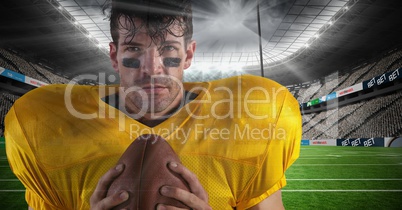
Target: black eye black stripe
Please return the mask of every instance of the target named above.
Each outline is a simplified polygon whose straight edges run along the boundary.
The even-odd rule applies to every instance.
[[[140,68],[140,60],[135,58],[123,58],[123,62],[122,60],[123,66],[124,66],[128,68],[136,68],[136,69]],[[163,61],[164,66],[169,67],[179,67],[181,62],[181,59],[179,58],[164,58]]]
[[[128,68],[137,68],[137,70],[140,66],[140,60],[135,58],[123,58],[123,62],[122,60],[123,66],[124,66]]]
[[[180,63],[181,63],[181,59],[179,58],[164,58],[163,61],[164,66],[169,67],[179,67]]]

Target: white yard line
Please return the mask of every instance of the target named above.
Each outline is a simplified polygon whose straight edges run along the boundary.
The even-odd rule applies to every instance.
[[[349,166],[347,165],[352,166],[384,166],[389,165],[402,166],[402,163],[390,164],[300,164],[296,163],[291,166]]]
[[[313,155],[300,155],[300,157],[323,157],[328,156],[341,157],[345,156],[360,157],[390,157],[388,156],[397,157],[402,157],[402,155],[398,154],[388,154],[382,153],[384,154],[375,154],[377,155],[371,154],[366,155],[360,154],[331,154]]]
[[[397,178],[393,179],[392,178],[390,179],[285,179],[288,181],[402,181],[402,179]]]
[[[379,190],[371,189],[357,189],[353,190],[339,189],[304,189],[297,190],[299,189],[292,189],[286,190],[288,189],[283,189],[280,191],[285,192],[402,192],[402,189],[389,190],[383,189],[377,189]]]
[[[0,190],[0,192],[25,192],[25,189],[21,190]]]

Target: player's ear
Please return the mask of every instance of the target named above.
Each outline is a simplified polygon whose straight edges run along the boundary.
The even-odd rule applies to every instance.
[[[119,72],[118,66],[117,53],[117,47],[116,43],[112,42],[109,43],[109,49],[110,47],[109,53],[111,61],[112,66],[117,73]]]
[[[196,42],[193,40],[192,40],[187,44],[186,55],[184,66],[184,69],[186,69],[190,67],[191,65],[192,59],[193,59],[196,47]]]

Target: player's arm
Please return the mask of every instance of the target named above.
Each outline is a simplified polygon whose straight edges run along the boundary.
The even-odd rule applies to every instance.
[[[267,198],[262,201],[256,205],[248,209],[251,210],[283,210],[285,209],[283,205],[282,200],[281,190],[278,190]]]

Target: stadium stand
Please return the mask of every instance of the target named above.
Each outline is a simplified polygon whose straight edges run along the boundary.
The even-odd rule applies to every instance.
[[[401,111],[402,97],[402,92],[396,92],[391,94],[360,102],[335,109],[322,112],[305,115],[303,117],[304,122],[303,127],[303,138],[308,139],[322,139],[345,138],[357,138],[388,137],[398,136],[402,135],[401,131],[402,125]]]
[[[302,88],[299,90],[298,97],[296,99],[300,102],[305,102],[311,99],[312,99],[312,97],[322,86],[323,85],[319,82],[316,82],[312,84],[307,88]]]
[[[358,79],[364,74],[368,71],[376,64],[374,63],[370,63],[372,64],[363,64],[360,68],[356,68],[345,80],[343,83],[339,84],[338,88],[336,89],[343,89],[353,85],[356,84]]]
[[[303,139],[352,138],[361,138],[402,136],[402,119],[401,115],[402,107],[402,92],[400,90],[391,94],[382,96],[348,105],[332,110],[328,110],[318,113],[312,113],[303,115]],[[402,50],[395,49],[388,52],[381,57],[361,65],[348,73],[337,76],[335,73],[326,77],[325,82],[320,82],[313,83],[309,88],[300,88],[298,98],[299,102],[303,102],[326,95],[337,90],[341,90],[392,70],[402,67]]]
[[[305,88],[300,86],[300,89],[297,97],[296,97],[299,102],[306,102],[312,99],[320,97],[328,94],[334,91],[343,89],[372,78],[380,75],[386,72],[402,67],[402,49],[395,49],[390,51],[381,57],[374,59],[370,62],[365,63],[360,65],[352,70],[348,71],[343,74],[336,72],[324,78],[319,82],[312,82],[309,87]]]
[[[35,68],[38,71],[42,73],[50,82],[52,84],[58,84],[56,83],[66,84],[70,81],[69,80],[65,78],[54,74],[49,71],[43,67],[38,64],[30,63],[34,69]]]
[[[340,84],[347,78],[348,74],[344,74],[344,75],[338,77],[338,73],[334,73],[326,77],[324,82],[320,89],[311,97],[312,99],[327,95],[334,91],[338,86]]]
[[[1,47],[0,50],[0,63],[1,67],[6,68],[12,70],[13,70],[18,73],[22,73],[16,65],[6,57],[4,56],[3,55]]]
[[[3,91],[0,95],[0,120],[1,118],[0,125],[0,137],[4,136],[3,135],[4,127],[4,118],[6,114],[11,107],[14,103],[19,97],[10,93],[4,92]]]
[[[362,82],[366,80],[368,80],[374,77],[382,74],[386,72],[395,69],[389,69],[390,65],[396,60],[400,60],[398,59],[401,58],[402,54],[402,50],[393,50],[387,54],[381,59],[380,59],[378,63],[371,68],[371,70],[366,72],[356,83]]]
[[[402,92],[398,92],[384,97],[374,99],[368,103],[371,109],[365,116],[365,120],[355,125],[353,129],[349,133],[345,133],[345,136],[355,136],[371,138],[372,137],[388,137],[399,136],[402,134],[400,131],[402,127],[401,107],[402,101]],[[359,116],[354,115],[355,119]],[[375,108],[372,107],[375,106]]]
[[[0,52],[5,57],[13,63],[14,63],[17,68],[18,69],[9,69],[12,70],[16,70],[21,73],[25,75],[41,81],[47,82],[47,79],[42,76],[35,71],[33,69],[26,60],[23,59],[15,54],[14,54],[7,50],[3,49],[1,49]]]
[[[58,83],[62,83],[64,84],[69,82],[69,80],[61,76],[55,74],[35,63],[27,60],[27,59],[22,57],[19,53],[12,50],[7,49],[3,48],[0,48],[0,66],[14,71],[25,75],[43,82],[54,84]]]

